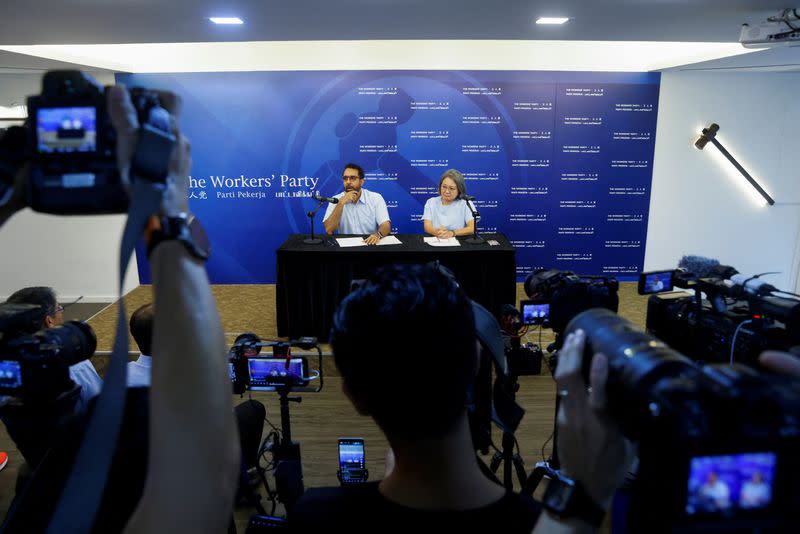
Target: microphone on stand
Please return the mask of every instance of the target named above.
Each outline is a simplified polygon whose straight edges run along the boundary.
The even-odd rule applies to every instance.
[[[325,202],[333,204],[337,204],[339,201],[339,199],[333,197],[329,197],[321,196],[318,191],[316,191],[314,196],[312,197],[316,200],[321,202]]]

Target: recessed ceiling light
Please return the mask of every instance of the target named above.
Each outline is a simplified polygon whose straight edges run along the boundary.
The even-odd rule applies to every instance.
[[[565,23],[570,19],[567,17],[539,17],[534,23],[539,24],[560,25]]]
[[[243,24],[243,20],[237,17],[209,17],[210,21],[216,24],[237,25]]]

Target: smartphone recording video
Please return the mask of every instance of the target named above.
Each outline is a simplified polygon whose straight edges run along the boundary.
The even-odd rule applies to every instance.
[[[364,440],[360,438],[339,438],[338,442],[339,458],[339,477],[342,484],[355,483],[361,483],[367,481],[367,471],[365,465],[365,461]]]

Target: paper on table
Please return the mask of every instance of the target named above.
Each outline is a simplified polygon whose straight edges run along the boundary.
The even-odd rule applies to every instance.
[[[440,239],[434,236],[424,237],[424,242],[431,246],[446,247],[460,246],[460,242],[454,237],[446,239]]]
[[[340,247],[349,247],[366,246],[363,238],[359,237],[349,237],[345,238],[336,238],[337,242]]]
[[[340,247],[353,247],[366,246],[363,237],[348,237],[346,238],[337,238],[336,240]],[[383,238],[378,241],[377,245],[397,245],[402,243],[397,237],[389,235]]]
[[[381,238],[377,244],[378,245],[395,245],[402,244],[402,242],[396,237],[392,235],[391,235]]]

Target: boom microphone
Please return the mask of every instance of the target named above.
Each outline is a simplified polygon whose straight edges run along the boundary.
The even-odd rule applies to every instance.
[[[729,266],[720,264],[718,260],[701,256],[691,255],[687,255],[682,257],[679,262],[678,266],[699,278],[719,278],[728,279],[739,273],[734,268]]]
[[[332,197],[325,197],[320,195],[318,190],[315,193],[314,199],[321,202],[327,202],[333,204],[337,204],[339,201],[339,199]]]

